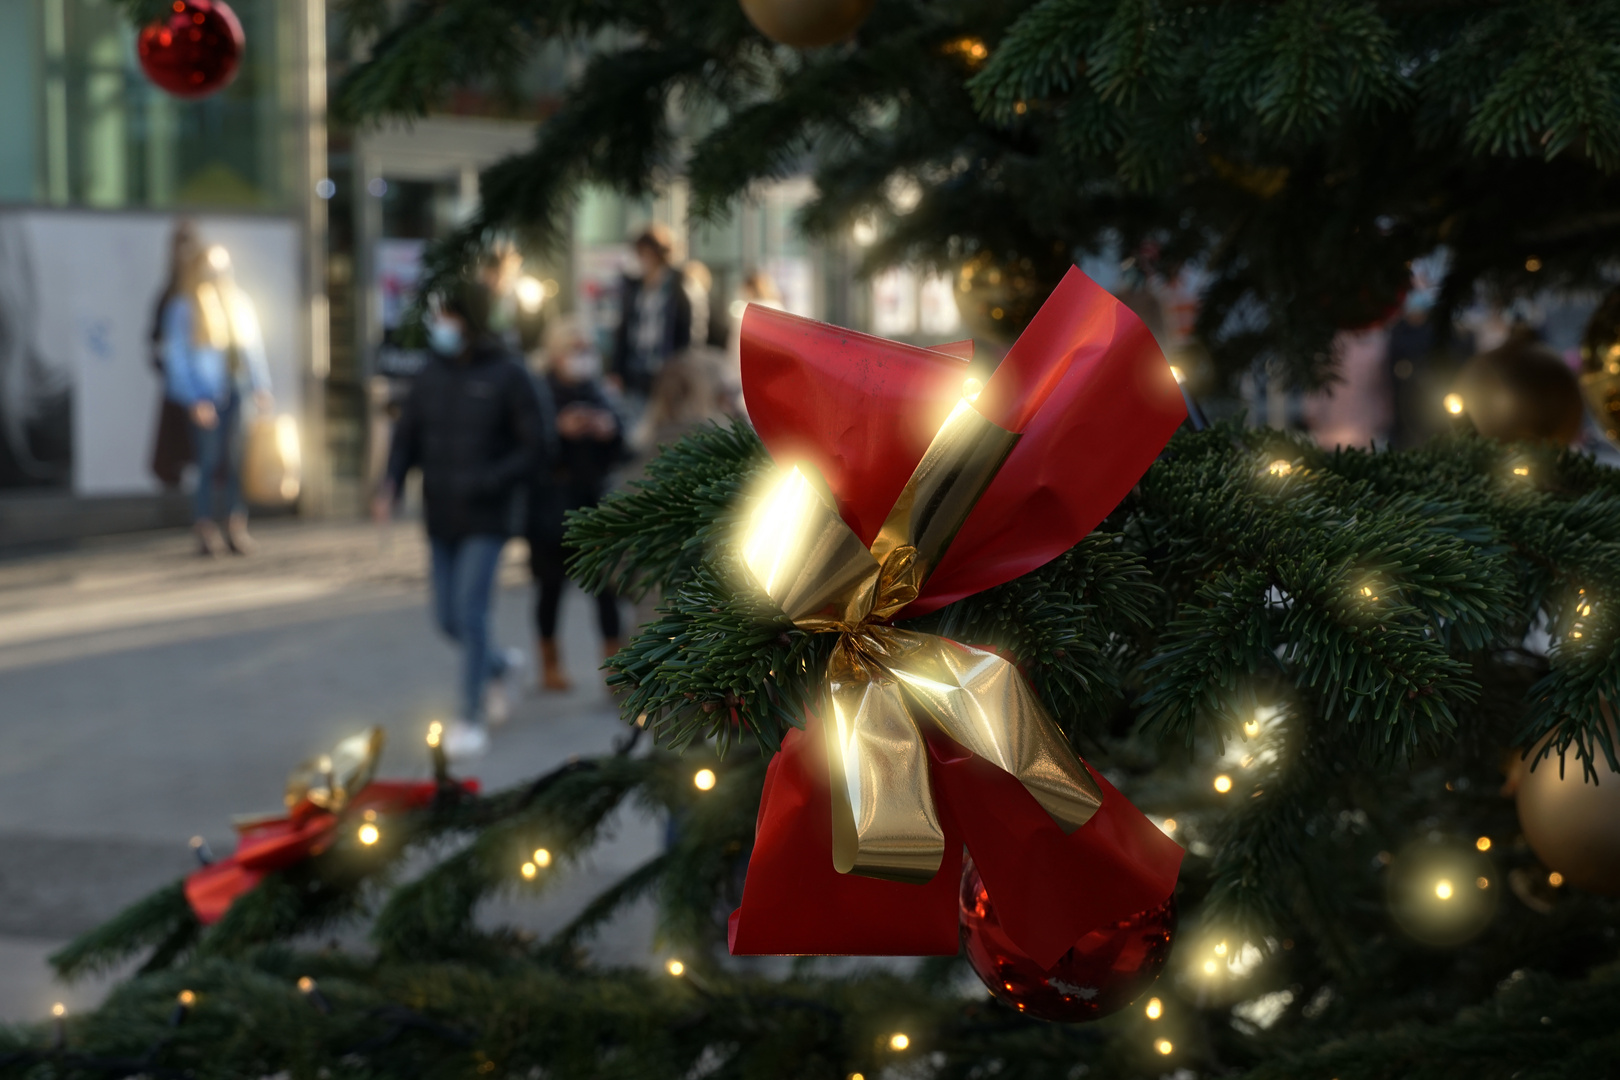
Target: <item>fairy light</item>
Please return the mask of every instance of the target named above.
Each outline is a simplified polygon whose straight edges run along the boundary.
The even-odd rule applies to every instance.
[[[1168,1039],[1159,1039],[1154,1044],[1155,1050],[1161,1055],[1168,1056],[1173,1052],[1174,1046]]]
[[[1459,415],[1464,412],[1465,404],[1463,399],[1460,394],[1453,393],[1448,393],[1443,400],[1443,405],[1447,412],[1453,415]]]
[[[1521,465],[1513,467],[1512,471],[1515,476],[1528,477],[1530,473],[1529,467],[1524,465]]]
[[[436,748],[440,746],[443,732],[443,724],[439,721],[435,720],[430,723],[426,737],[426,743],[431,748]]]
[[[521,866],[520,871],[523,877],[528,880],[532,880],[537,876],[538,868],[534,862],[530,861],[525,861]]]
[[[1227,942],[1223,940],[1216,945],[1213,950],[1216,956],[1225,956],[1228,951],[1228,947]]]
[[[309,994],[314,992],[316,988],[316,984],[314,979],[308,976],[302,976],[297,981],[297,987],[300,992],[305,994]]]
[[[1164,819],[1161,828],[1167,834],[1173,834],[1178,827],[1178,822],[1173,817]]]
[[[1524,265],[1526,270],[1531,273],[1538,272],[1542,267],[1542,261],[1536,257],[1532,256],[1527,258]]]
[[[1261,726],[1258,719],[1252,719],[1244,723],[1243,728],[1245,736],[1252,739],[1258,736],[1261,730]]]
[[[715,772],[707,767],[697,771],[693,777],[694,786],[701,791],[709,791],[715,787],[717,780]]]
[[[1434,892],[1437,898],[1443,901],[1451,900],[1453,893],[1453,885],[1449,880],[1445,879],[1438,880],[1434,887]]]
[[[1564,876],[1556,871],[1552,871],[1548,876],[1548,884],[1555,888],[1561,887],[1564,882]]]
[[[685,972],[685,965],[681,960],[672,958],[667,961],[665,967],[669,974],[673,977],[679,978],[683,976]]]
[[[1160,1019],[1163,1013],[1162,1001],[1158,997],[1153,997],[1148,1002],[1145,1009],[1145,1015],[1150,1020],[1156,1020]]]
[[[179,1005],[189,1008],[195,1004],[196,996],[192,990],[188,989],[184,989],[178,994],[177,999]]]
[[[1203,968],[1205,974],[1212,975],[1216,974],[1218,966],[1215,960],[1209,960],[1204,963]]]
[[[65,1016],[67,1010],[65,1004],[60,1001],[52,1005],[52,1016],[59,1018]]]
[[[1476,849],[1482,852],[1486,852],[1490,850],[1492,846],[1492,840],[1487,836],[1481,836],[1476,840],[1475,845]]]
[[[1229,793],[1232,789],[1233,783],[1231,777],[1225,774],[1220,774],[1214,778],[1213,783],[1214,790],[1219,793],[1224,794]]]
[[[1375,594],[1370,586],[1363,586],[1360,590],[1360,595],[1364,598],[1375,602],[1379,600],[1379,596]]]
[[[360,842],[368,846],[376,844],[380,838],[380,832],[376,825],[368,822],[360,827],[357,834]]]
[[[1478,876],[1475,881],[1476,887],[1482,890],[1489,888],[1489,879],[1484,876]]]
[[[889,1043],[890,1048],[897,1052],[905,1051],[910,1046],[910,1040],[908,1035],[903,1032],[896,1032],[890,1036]]]
[[[542,847],[535,850],[532,857],[533,863],[538,867],[542,868],[549,867],[552,861],[552,853],[547,849]]]
[[[1294,471],[1294,467],[1291,462],[1280,458],[1270,462],[1268,466],[1268,474],[1274,477],[1285,477],[1289,475]]]

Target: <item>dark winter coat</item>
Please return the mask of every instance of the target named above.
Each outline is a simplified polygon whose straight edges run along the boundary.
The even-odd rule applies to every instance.
[[[612,440],[558,438],[556,455],[548,461],[541,462],[533,474],[530,493],[528,534],[532,543],[561,544],[564,514],[568,511],[595,505],[606,492],[610,473],[626,459],[623,420],[595,380],[568,383],[549,375],[545,380],[557,413],[576,403],[604,410],[614,415],[617,426]]]
[[[417,375],[394,431],[387,473],[397,493],[411,467],[421,467],[426,528],[429,536],[452,541],[473,535],[510,535],[519,523],[517,502],[524,485],[540,462],[551,459],[556,430],[548,390],[536,383],[516,357],[494,342],[475,345],[465,359],[452,360],[434,356]]]
[[[688,348],[691,342],[692,308],[678,270],[671,268],[665,275],[659,287],[666,291],[661,340],[655,362],[649,367],[646,358],[637,355],[634,341],[637,303],[644,285],[639,278],[625,278],[622,283],[622,307],[609,364],[610,373],[618,375],[627,391],[644,396],[649,393],[653,379],[663,362]]]

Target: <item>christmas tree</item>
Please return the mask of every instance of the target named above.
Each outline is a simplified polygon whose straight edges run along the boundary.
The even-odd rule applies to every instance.
[[[736,1077],[1595,1077],[1620,1060],[1616,868],[1599,858],[1542,864],[1503,786],[1596,777],[1617,784],[1612,705],[1620,689],[1613,588],[1620,579],[1620,476],[1572,452],[1458,434],[1411,452],[1326,451],[1286,433],[1227,425],[1181,431],[1090,537],[1035,569],[900,626],[996,649],[1017,663],[1077,750],[1187,851],[1175,893],[1180,918],[1169,967],[1133,1007],[1091,1024],[1045,1024],[991,998],[960,957],[855,969],[812,959],[761,969],[727,959],[725,915],[737,906],[768,764],[816,698],[834,636],[802,629],[739,573],[734,533],[757,507],[770,459],[754,430],[742,424],[690,434],[570,530],[583,580],[661,596],[656,618],[609,664],[628,724],[621,753],[572,763],[509,792],[473,793],[449,779],[383,797],[316,777],[300,857],[261,875],[206,926],[182,884],[153,896],[57,955],[67,976],[141,959],[101,1009],[49,1030],[0,1034],[0,1075]],[[378,35],[342,98],[351,118],[422,111],[455,85],[508,77],[546,42],[592,40],[591,60],[530,154],[488,172],[480,215],[437,256],[447,274],[497,230],[558,237],[579,184],[600,181],[634,192],[686,175],[697,213],[716,213],[757,179],[809,163],[819,187],[806,224],[831,230],[866,212],[887,218],[872,258],[956,265],[986,254],[1045,294],[1076,254],[1117,237],[1129,251],[1151,238],[1165,261],[1201,256],[1215,273],[1202,327],[1226,370],[1275,357],[1304,385],[1331,373],[1327,336],[1387,308],[1405,280],[1405,261],[1442,241],[1452,249],[1451,302],[1482,281],[1507,290],[1533,283],[1595,281],[1615,248],[1606,204],[1616,136],[1610,41],[1620,5],[993,3],[878,3],[850,42],[806,52],[772,46],[733,4],[451,2],[347,5],[354,32]],[[538,894],[590,846],[607,815],[630,800],[659,808],[671,821],[667,847],[543,942],[477,923],[479,902],[498,893]],[[623,904],[651,896],[670,963],[665,971],[599,969],[581,944]],[[336,927],[364,930],[364,948],[314,945]],[[1615,828],[1566,810],[1564,831]],[[1528,776],[1520,751],[1551,752]]]

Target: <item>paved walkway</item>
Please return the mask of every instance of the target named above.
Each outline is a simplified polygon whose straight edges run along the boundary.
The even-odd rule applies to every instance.
[[[43,1017],[54,1000],[79,1008],[99,998],[103,985],[56,986],[43,959],[59,944],[191,868],[188,838],[203,834],[217,851],[231,850],[230,816],[278,807],[285,775],[296,762],[373,723],[388,729],[385,776],[426,776],[422,739],[429,720],[451,715],[456,657],[429,625],[424,588],[425,549],[415,527],[276,523],[260,527],[261,552],[251,559],[199,560],[183,535],[166,534],[103,542],[66,554],[0,562],[0,821],[0,1021]],[[490,755],[471,770],[492,788],[515,783],[575,754],[601,753],[622,729],[594,668],[599,653],[589,608],[573,590],[564,607],[564,647],[577,688],[570,695],[523,696]],[[656,823],[640,818],[621,821],[615,837],[533,909],[501,911],[541,930],[562,920],[602,886],[652,854],[659,840]],[[530,648],[530,597],[520,543],[509,549],[495,618],[501,642]],[[641,910],[601,935],[599,954],[605,961],[640,962],[650,954],[651,919]]]

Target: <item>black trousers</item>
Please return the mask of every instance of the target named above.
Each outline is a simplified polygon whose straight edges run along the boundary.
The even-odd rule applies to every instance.
[[[536,585],[535,621],[539,637],[543,640],[550,640],[556,637],[560,604],[567,578],[565,570],[566,556],[562,543],[553,529],[531,530],[529,538],[531,571]],[[611,589],[605,589],[594,597],[600,631],[603,639],[617,639],[621,632],[620,614],[617,595]]]

